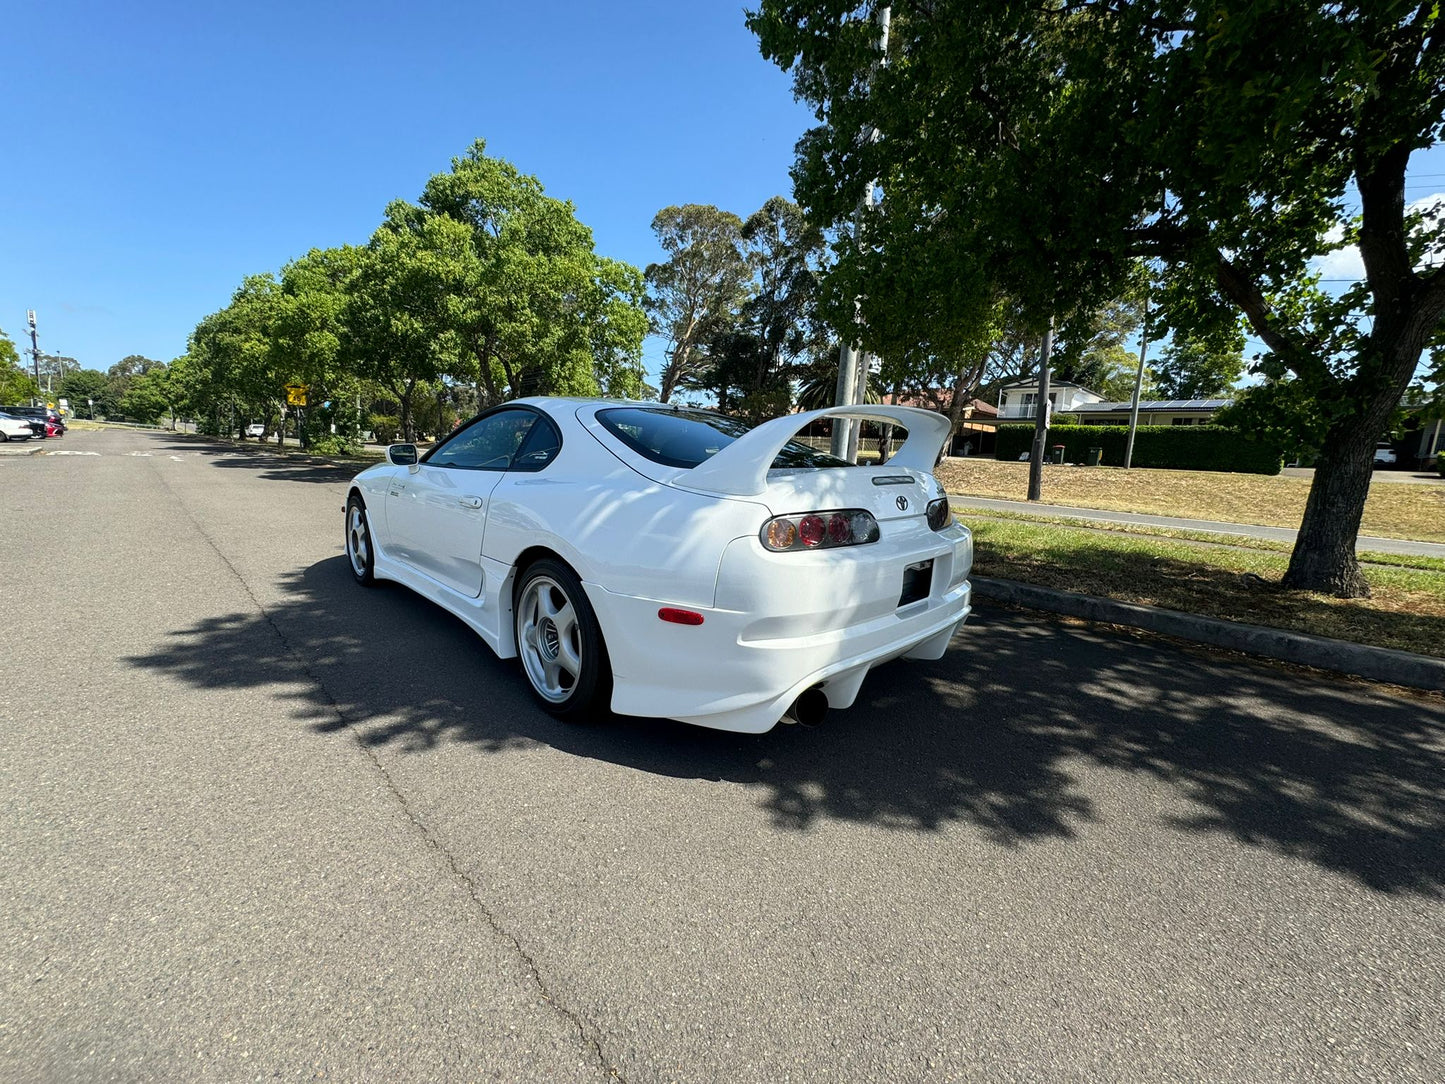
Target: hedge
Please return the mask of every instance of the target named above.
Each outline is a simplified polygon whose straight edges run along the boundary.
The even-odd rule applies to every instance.
[[[1143,467],[1267,474],[1279,474],[1284,456],[1278,447],[1249,438],[1238,430],[1220,426],[1188,426],[1141,426],[1137,428],[1131,466]],[[1064,445],[1064,463],[1084,463],[1089,448],[1102,448],[1102,466],[1122,466],[1128,437],[1128,426],[1054,425],[1049,431],[1045,458],[1052,459],[1056,445]],[[1034,425],[1012,424],[998,426],[995,456],[1002,460],[1016,460],[1032,448]]]

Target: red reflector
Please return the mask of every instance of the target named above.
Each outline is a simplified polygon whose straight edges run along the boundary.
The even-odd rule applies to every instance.
[[[658,616],[662,621],[686,625],[701,625],[704,621],[703,615],[697,612],[665,607],[659,609]]]

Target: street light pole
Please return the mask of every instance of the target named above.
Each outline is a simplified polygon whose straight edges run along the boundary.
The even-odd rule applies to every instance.
[[[1047,437],[1050,420],[1049,397],[1051,355],[1054,337],[1054,319],[1052,315],[1042,343],[1039,371],[1039,388],[1036,401],[1036,419],[1034,440],[1031,452],[1027,499],[1031,501],[1041,501],[1042,464],[1047,448]]]
[[[855,344],[846,342],[840,346],[835,403],[840,406],[859,405],[865,401],[870,356]],[[833,418],[830,451],[834,457],[856,463],[861,423],[851,418]],[[870,181],[854,218],[855,239],[861,239],[865,219],[875,206],[876,182]],[[886,63],[892,6],[886,5],[876,11],[880,32],[879,45],[883,63]],[[869,141],[876,141],[880,135],[875,126],[869,133]]]
[[[1138,423],[1138,417],[1148,338],[1148,298],[1146,293],[1144,308],[1138,366],[1132,400],[1130,420],[1123,466],[1127,469],[1131,468],[1133,450]]]

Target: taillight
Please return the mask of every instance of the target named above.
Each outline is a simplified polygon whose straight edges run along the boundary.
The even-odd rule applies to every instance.
[[[951,512],[948,497],[942,497],[929,502],[926,511],[927,523],[932,530],[938,531],[943,529],[952,523],[953,519]]]
[[[778,516],[766,522],[760,532],[760,539],[767,549],[778,552],[835,548],[876,542],[880,536],[877,522],[869,511],[858,509],[846,509],[834,511],[819,511]]]

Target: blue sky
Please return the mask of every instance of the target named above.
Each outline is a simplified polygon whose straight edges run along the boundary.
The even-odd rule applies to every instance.
[[[168,360],[185,351],[187,335],[201,317],[224,306],[244,275],[274,269],[311,248],[366,241],[392,198],[416,199],[428,176],[442,171],[476,139],[542,182],[550,195],[572,200],[602,254],[643,266],[661,256],[649,227],[655,212],[671,203],[712,203],[746,216],[774,193],[789,194],[793,145],[812,117],[793,101],[788,77],[760,56],[737,0],[599,4],[584,2],[348,4],[85,3],[52,0],[7,12],[10,40],[0,84],[11,149],[0,177],[0,325],[20,346],[27,308],[37,309],[41,349],[104,370],[128,353]],[[656,370],[657,345],[649,344],[649,369]]]
[[[661,256],[649,227],[654,213],[670,203],[711,203],[745,215],[776,193],[789,194],[793,144],[813,119],[791,96],[789,77],[761,58],[737,0],[602,4],[553,0],[528,3],[252,3],[87,3],[53,0],[6,13],[10,42],[0,82],[11,151],[0,174],[0,325],[20,346],[27,308],[38,310],[41,349],[103,370],[132,352],[168,361],[185,350],[187,335],[201,317],[224,306],[244,275],[276,269],[311,248],[366,241],[393,198],[415,199],[429,175],[442,171],[476,139],[542,181],[550,195],[573,200],[602,254],[643,266]],[[1435,147],[1412,162],[1410,200],[1445,190],[1445,149]],[[1336,254],[1328,274],[1351,274],[1351,253]],[[662,346],[649,340],[648,369],[656,374]]]

